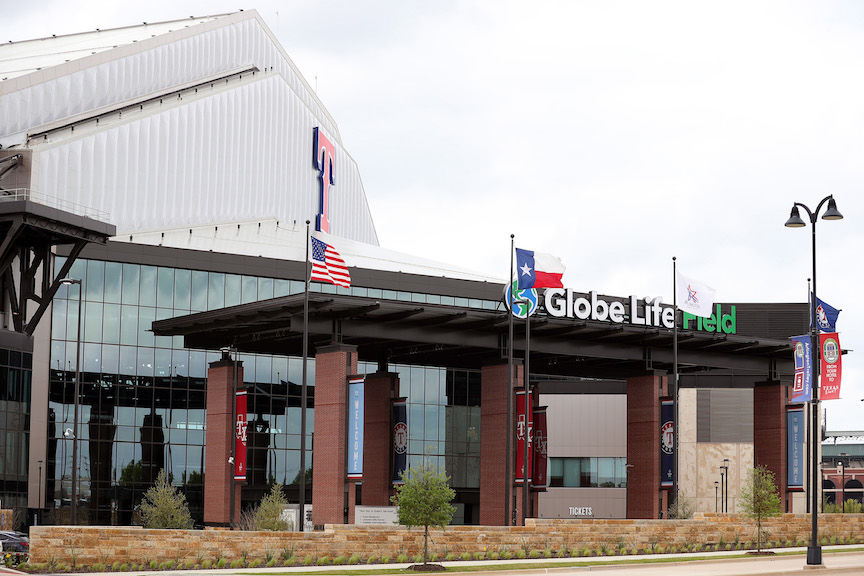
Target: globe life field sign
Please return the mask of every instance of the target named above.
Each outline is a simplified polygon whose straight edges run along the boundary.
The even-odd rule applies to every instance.
[[[632,325],[673,329],[675,320],[674,310],[673,306],[663,305],[659,297],[641,299],[635,296],[627,298],[603,297],[592,291],[585,294],[562,288],[550,288],[545,290],[542,298],[535,298],[549,316],[559,318],[569,318],[579,320],[589,320]],[[682,312],[682,329],[729,334],[736,334],[736,307],[732,305],[727,313],[723,313],[721,305],[717,303],[714,313],[709,317],[698,317]],[[525,318],[525,305],[513,312],[520,317]],[[518,293],[513,302],[519,301]],[[519,292],[534,291],[530,289]],[[538,310],[541,306],[535,305]]]

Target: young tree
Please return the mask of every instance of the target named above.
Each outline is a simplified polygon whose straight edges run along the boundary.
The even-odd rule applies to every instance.
[[[168,480],[165,470],[163,468],[158,474],[155,484],[148,489],[144,494],[140,507],[144,528],[175,529],[192,529],[193,523],[185,496],[177,491]]]
[[[255,512],[255,529],[259,530],[274,531],[285,531],[291,528],[288,521],[283,516],[284,511],[288,504],[283,492],[283,485],[277,482],[273,484],[269,493],[263,497]]]
[[[455,498],[455,493],[448,483],[449,479],[443,472],[438,472],[425,464],[419,467],[411,468],[401,474],[403,484],[397,487],[397,494],[391,498],[392,502],[398,506],[398,519],[399,523],[409,527],[418,526],[424,526],[424,547],[423,551],[424,565],[428,564],[428,544],[429,526],[439,526],[443,528],[451,522],[455,509],[450,503]]]
[[[761,552],[765,534],[762,528],[762,522],[764,518],[777,515],[781,512],[780,499],[773,472],[762,466],[752,469],[741,491],[740,496],[743,510],[748,516],[756,520],[757,526],[757,551]]]

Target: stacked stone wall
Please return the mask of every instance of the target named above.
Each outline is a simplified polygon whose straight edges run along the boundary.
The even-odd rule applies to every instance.
[[[323,531],[309,533],[212,530],[154,530],[131,527],[95,527],[41,526],[31,528],[31,563],[59,562],[83,565],[117,561],[137,564],[170,560],[199,562],[203,559],[263,559],[269,554],[280,558],[288,550],[298,558],[327,556],[332,557],[357,555],[364,560],[372,556],[416,555],[422,551],[423,530],[375,526],[327,525]],[[529,519],[525,527],[456,526],[431,531],[430,551],[442,558],[447,554],[484,553],[495,551],[585,549],[609,551],[682,548],[687,545],[730,544],[755,540],[756,527],[754,522],[738,515],[703,514],[691,520],[605,520]],[[764,525],[772,542],[807,542],[810,532],[810,516],[788,514],[766,520]],[[830,514],[819,518],[820,537],[861,541],[864,536],[864,514]]]

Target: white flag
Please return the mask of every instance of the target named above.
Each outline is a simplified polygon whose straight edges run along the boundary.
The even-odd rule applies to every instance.
[[[704,317],[711,317],[715,296],[715,290],[709,286],[703,283],[687,277],[678,272],[676,274],[676,285],[677,305],[679,309],[695,316]]]

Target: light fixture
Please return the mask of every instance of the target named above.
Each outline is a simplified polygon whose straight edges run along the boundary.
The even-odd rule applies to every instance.
[[[795,228],[803,227],[807,224],[801,219],[797,205],[792,207],[791,211],[790,216],[785,225],[786,227]]]

